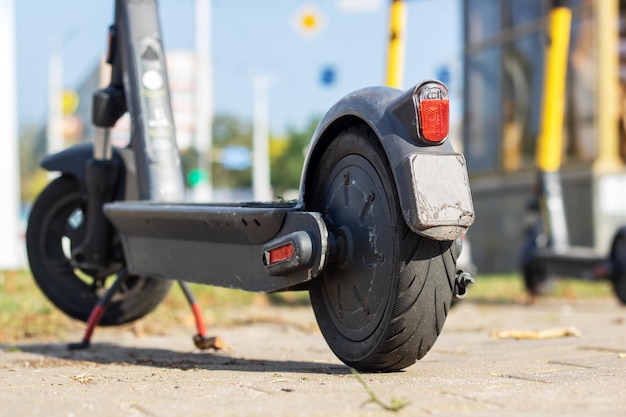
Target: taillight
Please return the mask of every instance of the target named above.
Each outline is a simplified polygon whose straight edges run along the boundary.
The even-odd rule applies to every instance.
[[[449,131],[449,98],[447,89],[443,84],[433,81],[422,84],[417,87],[413,93],[413,99],[416,113],[418,136],[427,141],[434,144],[444,141],[448,135]]]

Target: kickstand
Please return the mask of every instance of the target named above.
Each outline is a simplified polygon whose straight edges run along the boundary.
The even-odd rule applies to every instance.
[[[225,344],[219,336],[210,337],[206,337],[205,325],[200,308],[191,290],[186,282],[182,281],[178,281],[179,285],[185,296],[192,310],[195,320],[197,330],[197,334],[193,338],[194,343],[197,348],[202,350],[211,348],[216,350],[225,348]]]
[[[99,323],[103,315],[110,304],[112,297],[119,289],[122,284],[128,276],[125,268],[118,273],[113,284],[98,301],[91,312],[87,322],[87,328],[81,342],[68,344],[68,349],[72,350],[85,349],[90,346],[90,342],[94,329]]]

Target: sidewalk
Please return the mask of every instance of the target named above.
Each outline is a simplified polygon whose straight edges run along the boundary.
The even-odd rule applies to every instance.
[[[626,311],[613,298],[567,302],[560,300],[540,300],[533,306],[477,304],[468,299],[451,311],[438,342],[424,359],[403,372],[392,374],[365,374],[361,377],[382,402],[390,404],[392,397],[410,402],[395,414],[374,403],[366,403],[369,397],[364,387],[332,354],[317,330],[310,308],[272,307],[268,310],[245,312],[255,319],[251,325],[211,330],[210,334],[219,334],[233,350],[229,352],[206,353],[194,350],[190,338],[192,329],[164,329],[164,336],[137,337],[120,329],[97,329],[92,347],[88,351],[68,352],[64,343],[0,346],[0,417],[31,416],[214,416],[414,416],[427,415],[450,416],[626,416]],[[502,339],[492,337],[499,331],[538,331],[568,329],[581,335],[543,339]]]

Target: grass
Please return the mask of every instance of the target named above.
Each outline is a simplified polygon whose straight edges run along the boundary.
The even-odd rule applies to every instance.
[[[81,332],[84,328],[84,324],[68,317],[54,306],[41,292],[28,271],[0,271],[0,343],[9,343],[25,340],[47,341],[52,340],[67,340],[70,332]],[[232,314],[250,307],[261,307],[267,305],[308,305],[308,292],[292,292],[269,295],[194,284],[189,284],[203,311],[206,326],[238,324],[242,319],[240,314]],[[174,325],[183,325],[193,329],[194,325],[193,318],[186,300],[178,286],[174,285],[167,297],[149,316],[149,320],[138,321],[141,333],[158,333]]]
[[[476,278],[476,283],[469,288],[466,300],[472,300],[476,302],[487,302],[498,303],[517,302],[528,300],[529,296],[525,288],[523,280],[518,274],[502,274],[498,275],[478,275]],[[586,298],[609,297],[615,297],[613,290],[612,285],[609,281],[586,281],[570,278],[557,279],[553,289],[546,297],[571,299]]]
[[[39,290],[29,272],[25,271],[0,271],[0,343],[9,343],[21,340],[67,340],[70,332],[81,332],[84,328],[84,324],[69,318],[52,305]],[[307,292],[284,293],[269,295],[192,284],[191,286],[202,309],[207,326],[244,324],[265,319],[256,315],[252,320],[245,313],[247,308],[261,308],[268,305],[282,305],[289,306],[309,304]],[[514,303],[522,302],[528,299],[522,280],[516,273],[507,275],[478,275],[476,283],[470,288],[465,302]],[[174,325],[182,325],[193,329],[193,318],[183,294],[175,285],[169,295],[150,316],[148,320],[139,322],[142,333],[159,333]],[[598,297],[615,297],[610,281],[590,282],[571,279],[562,279],[557,281],[554,290],[549,296],[570,299]]]
[[[58,311],[37,289],[29,273],[10,271],[0,271],[0,343],[35,337],[63,336],[70,324],[71,320]]]

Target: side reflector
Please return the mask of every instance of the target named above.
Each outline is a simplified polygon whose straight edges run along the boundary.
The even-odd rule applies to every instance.
[[[304,230],[300,230],[279,237],[265,244],[263,250],[262,261],[268,273],[273,276],[286,276],[311,267],[315,259],[314,248],[313,242],[310,233]]]
[[[295,246],[292,242],[280,247],[267,251],[265,255],[266,259],[266,263],[268,266],[280,262],[290,259],[294,256],[295,252]]]
[[[420,85],[414,92],[413,98],[418,122],[418,136],[430,143],[435,144],[443,141],[448,136],[449,130],[449,100],[447,88],[441,82],[432,81]]]

